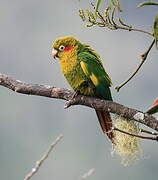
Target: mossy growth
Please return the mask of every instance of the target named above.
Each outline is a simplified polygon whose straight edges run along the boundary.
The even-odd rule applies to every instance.
[[[130,163],[134,161],[139,160],[142,154],[142,150],[140,147],[140,139],[137,137],[133,136],[114,130],[115,140],[114,138],[113,152],[119,155],[122,159],[121,163],[125,166],[129,165]],[[116,116],[118,117],[113,117],[114,127],[115,127],[128,133],[138,135],[140,132],[138,124],[133,121],[130,121],[120,116]]]

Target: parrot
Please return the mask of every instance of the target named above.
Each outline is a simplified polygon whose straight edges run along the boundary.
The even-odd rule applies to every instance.
[[[110,78],[106,72],[101,61],[101,59],[97,52],[90,47],[90,45],[82,43],[79,40],[72,36],[63,36],[65,37],[60,37],[55,40],[52,44],[52,49],[51,54],[56,60],[57,58],[62,72],[64,76],[74,91],[79,94],[87,96],[90,96],[111,101],[112,101],[111,90],[110,92],[110,87],[112,83]],[[112,120],[109,112],[95,109],[101,128],[104,134],[106,134],[111,141],[113,142],[114,135],[112,131]]]

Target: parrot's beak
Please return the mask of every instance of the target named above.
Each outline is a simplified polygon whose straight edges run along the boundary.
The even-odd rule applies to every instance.
[[[58,51],[56,49],[52,49],[52,51],[51,55],[55,58],[57,57],[58,59]]]

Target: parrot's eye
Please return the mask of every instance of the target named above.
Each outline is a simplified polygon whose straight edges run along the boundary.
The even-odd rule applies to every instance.
[[[59,50],[62,51],[65,49],[65,46],[61,45],[60,44]]]

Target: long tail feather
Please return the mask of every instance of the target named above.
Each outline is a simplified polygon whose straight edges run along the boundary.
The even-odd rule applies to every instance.
[[[100,124],[104,134],[106,134],[113,143],[113,138],[114,136],[112,130],[112,121],[110,115],[110,113],[108,112],[103,111],[95,110]]]

